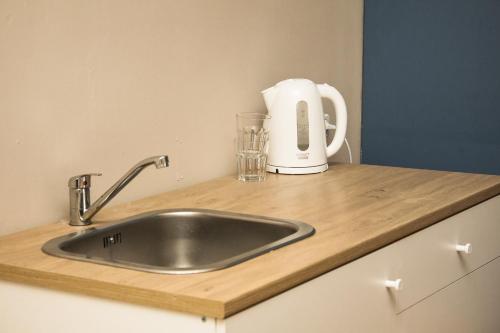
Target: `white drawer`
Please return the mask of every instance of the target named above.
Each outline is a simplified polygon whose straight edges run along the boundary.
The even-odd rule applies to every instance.
[[[472,246],[472,253],[467,255],[463,254],[458,256],[458,262],[464,272],[469,272],[500,255],[500,196],[491,199],[454,216],[448,218],[445,222],[450,225],[449,229],[450,231],[446,239],[447,243],[443,243],[443,248],[447,244],[463,244],[470,243]]]
[[[367,275],[379,280],[390,280],[401,279],[403,290],[389,290],[392,304],[396,312],[400,312],[415,303],[436,291],[457,280],[469,272],[500,255],[500,196],[498,196],[464,211],[381,249],[366,257],[366,260],[372,261],[372,268],[366,271]],[[468,254],[457,252],[456,245],[463,244],[471,243],[472,252]]]
[[[409,309],[398,316],[397,321],[400,332],[411,333],[440,333],[444,332],[465,333],[475,332],[488,333],[500,333],[500,320],[498,316],[498,309],[500,309],[500,258],[497,258],[429,297]]]

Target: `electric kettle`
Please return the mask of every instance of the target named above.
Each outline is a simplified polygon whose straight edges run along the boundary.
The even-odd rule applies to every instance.
[[[345,101],[341,94],[333,87],[327,84],[318,84],[306,79],[289,79],[280,82],[262,92],[266,106],[271,117],[268,121],[269,137],[269,150],[266,168],[268,172],[288,174],[306,174],[322,172],[328,170],[327,158],[335,154],[342,146],[345,138],[347,126],[347,114]],[[336,125],[329,124],[325,119],[321,97],[329,99],[334,105],[336,116]],[[326,129],[336,128],[334,137],[330,145],[326,144]]]

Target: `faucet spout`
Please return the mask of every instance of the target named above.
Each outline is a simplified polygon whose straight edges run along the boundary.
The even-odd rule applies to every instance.
[[[168,156],[163,155],[148,158],[141,161],[134,166],[91,205],[90,204],[90,175],[77,176],[70,179],[70,225],[86,225],[91,224],[92,217],[96,214],[116,196],[131,181],[143,170],[150,165],[154,165],[158,169],[168,167],[169,163]],[[75,183],[84,185],[77,186],[77,188],[72,187],[71,184],[75,184]],[[76,177],[81,181],[75,182]]]

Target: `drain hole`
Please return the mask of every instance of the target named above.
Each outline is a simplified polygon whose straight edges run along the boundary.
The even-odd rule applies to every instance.
[[[111,246],[112,245],[118,244],[122,243],[122,238],[121,233],[115,233],[115,234],[103,237],[103,247],[106,248]]]

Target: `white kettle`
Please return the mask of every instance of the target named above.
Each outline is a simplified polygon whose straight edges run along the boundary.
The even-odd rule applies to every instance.
[[[347,114],[345,101],[341,94],[333,87],[326,84],[318,84],[306,79],[290,79],[279,82],[272,87],[262,91],[266,106],[271,117],[268,124],[269,131],[269,152],[266,169],[268,172],[288,174],[306,174],[322,172],[328,169],[327,158],[336,153],[342,146],[345,138],[347,126]],[[329,99],[334,104],[336,116],[336,126],[326,122],[321,97]],[[330,144],[326,146],[326,128],[331,129],[336,127],[335,136]]]

